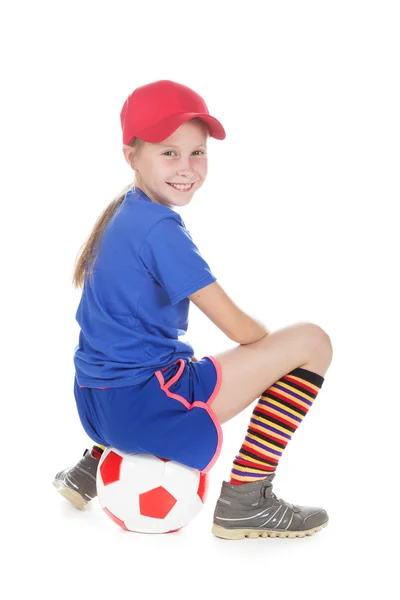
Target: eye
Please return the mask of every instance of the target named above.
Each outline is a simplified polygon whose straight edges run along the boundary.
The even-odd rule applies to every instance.
[[[163,153],[163,155],[167,155],[175,151],[167,151]],[[205,154],[205,152],[201,151],[194,151],[194,153],[199,152],[202,154]]]

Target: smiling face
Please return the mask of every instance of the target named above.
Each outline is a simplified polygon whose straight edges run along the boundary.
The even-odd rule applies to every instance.
[[[141,189],[152,201],[169,207],[187,205],[206,179],[208,162],[207,155],[207,141],[209,134],[207,127],[202,122],[190,120],[180,126],[171,136],[159,143],[142,142],[138,148],[123,146],[123,152],[127,161],[135,171],[135,185]],[[181,190],[170,184],[182,185],[187,188],[187,184],[192,184],[189,190]]]

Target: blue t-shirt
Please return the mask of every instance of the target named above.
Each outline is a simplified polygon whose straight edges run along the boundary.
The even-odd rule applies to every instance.
[[[76,316],[80,328],[79,341],[74,353],[74,362],[78,384],[87,387],[119,387],[137,384],[147,379],[157,370],[169,365],[180,358],[189,360],[195,354],[191,345],[179,339],[187,331],[190,300],[187,296],[217,280],[207,263],[202,257],[180,215],[170,208],[153,202],[142,190],[130,188],[123,202],[109,222],[103,234],[94,268],[93,279],[86,277]]]

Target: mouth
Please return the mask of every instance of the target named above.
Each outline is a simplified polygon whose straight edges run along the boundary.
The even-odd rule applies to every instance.
[[[185,184],[175,184],[167,182],[167,184],[171,186],[174,189],[181,192],[186,192],[191,191],[195,183],[189,184],[191,185]]]

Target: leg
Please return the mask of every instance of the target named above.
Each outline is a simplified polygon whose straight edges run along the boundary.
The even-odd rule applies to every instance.
[[[86,449],[82,457],[75,466],[64,470],[56,474],[53,484],[61,495],[67,499],[76,507],[82,510],[85,508],[90,500],[97,496],[96,485],[96,479],[97,469],[100,459],[105,447],[97,444],[96,443],[90,451]]]
[[[220,363],[222,374],[222,382],[219,392],[212,405],[214,411],[221,423],[226,422],[246,408],[267,389],[282,377],[298,367],[312,371],[324,377],[332,357],[332,350],[329,337],[322,329],[315,325],[307,323],[300,323],[285,328],[272,333],[253,343],[239,346],[214,356]]]
[[[308,507],[295,507],[276,497],[272,492],[272,482],[279,459],[284,449],[315,399],[332,358],[332,350],[329,338],[322,330],[312,325],[301,324],[269,335],[257,342],[259,352],[275,352],[269,364],[276,368],[275,373],[286,373],[272,377],[269,369],[271,385],[263,393],[253,413],[246,437],[233,465],[230,484],[224,482],[214,515],[213,534],[228,539],[237,539],[245,537],[301,537],[317,532],[329,522],[325,510]],[[242,403],[236,394],[236,385],[233,397],[234,406],[227,409],[227,402],[220,398],[219,413],[226,420],[241,410]],[[230,351],[228,369],[234,357],[236,350]],[[251,385],[257,385],[256,373],[253,371]],[[224,379],[224,357],[217,357],[220,361]],[[230,381],[225,379],[225,390],[229,394]],[[292,355],[301,351],[297,358],[297,367]],[[252,355],[254,364],[258,365],[257,358]],[[245,398],[243,409],[249,404]],[[251,370],[251,365],[243,369]],[[303,353],[308,347],[308,354]]]

